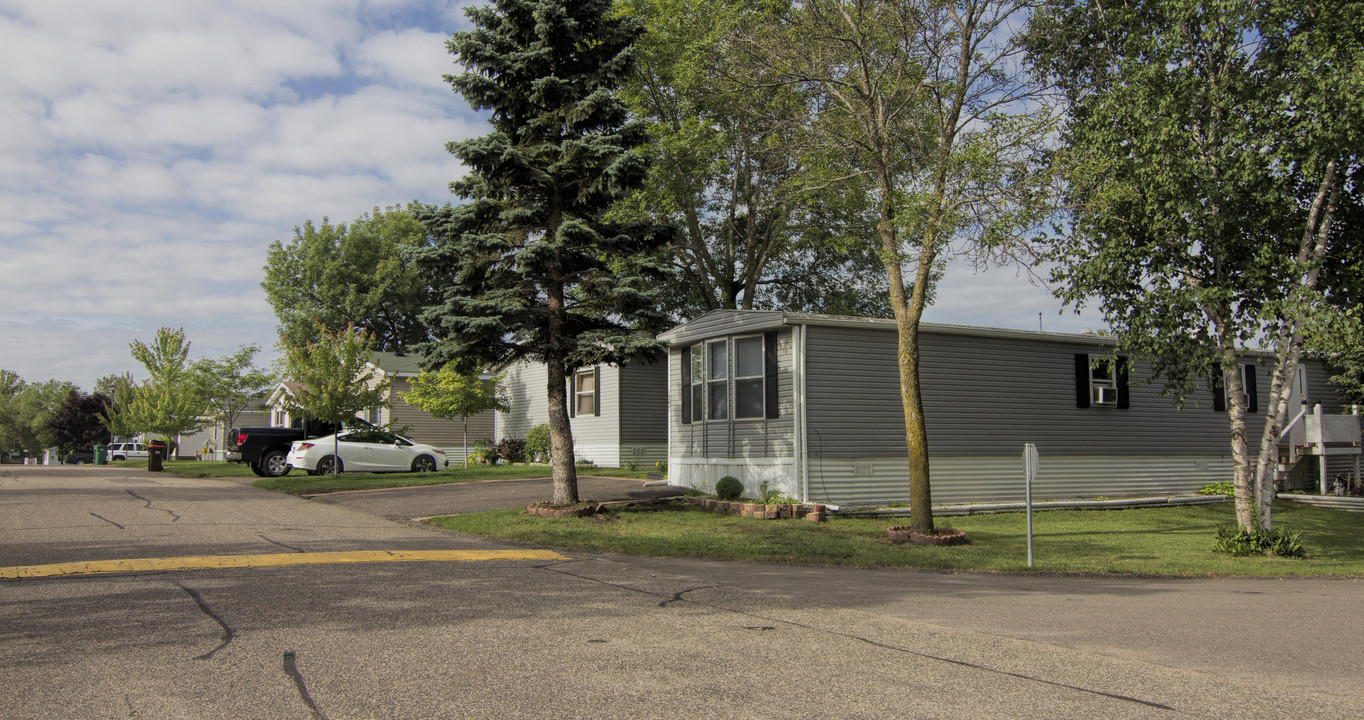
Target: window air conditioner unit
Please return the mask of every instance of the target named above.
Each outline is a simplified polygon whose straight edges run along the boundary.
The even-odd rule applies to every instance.
[[[1096,386],[1092,388],[1092,402],[1096,405],[1117,405],[1117,393],[1116,388],[1108,387]]]

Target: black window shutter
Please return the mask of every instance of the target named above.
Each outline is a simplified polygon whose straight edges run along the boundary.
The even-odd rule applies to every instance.
[[[1117,407],[1120,409],[1128,409],[1130,405],[1129,386],[1128,382],[1129,376],[1129,361],[1127,357],[1119,357],[1117,360],[1116,370],[1117,396]]]
[[[691,347],[684,347],[681,351],[681,361],[682,365],[681,376],[682,423],[687,424],[692,423],[691,362]]]
[[[1259,411],[1258,406],[1257,380],[1256,375],[1257,366],[1253,364],[1246,364],[1245,369],[1244,378],[1248,412],[1255,413]]]
[[[1088,354],[1075,354],[1076,404],[1078,408],[1087,408],[1091,406],[1090,389],[1090,363]]]
[[[601,376],[601,371],[600,366],[594,366],[594,382],[593,405],[593,416],[601,416],[602,395]]]
[[[1225,412],[1227,409],[1225,385],[1221,377],[1214,380],[1211,387],[1213,398],[1213,410],[1216,412]]]
[[[764,336],[764,379],[765,417],[771,419],[779,417],[778,390],[777,332],[766,332]]]
[[[568,396],[569,414],[570,418],[576,417],[576,371],[568,373],[567,383],[568,387]]]

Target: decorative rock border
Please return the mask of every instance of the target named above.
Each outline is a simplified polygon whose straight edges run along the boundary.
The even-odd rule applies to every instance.
[[[767,520],[803,518],[815,522],[823,522],[827,520],[827,510],[824,504],[767,504],[733,501],[724,501],[713,498],[691,496],[680,498],[683,502],[719,513],[734,515],[746,518]]]
[[[898,544],[907,542],[920,545],[959,545],[968,543],[964,531],[948,527],[940,527],[935,529],[933,534],[922,534],[911,530],[909,526],[893,526],[888,528],[887,535],[891,543]]]

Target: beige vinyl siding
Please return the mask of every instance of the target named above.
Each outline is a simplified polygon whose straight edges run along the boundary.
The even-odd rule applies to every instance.
[[[600,416],[580,415],[570,418],[576,457],[604,467],[618,467],[624,458],[645,462],[650,458],[663,459],[662,447],[666,441],[666,426],[655,420],[649,433],[647,398],[642,403],[622,402],[622,368],[602,364],[600,368],[601,378],[597,399],[601,412]],[[547,373],[543,364],[526,362],[512,365],[504,373],[511,411],[497,414],[497,438],[523,438],[532,426],[548,422]],[[645,425],[629,442],[622,440],[622,407],[638,413],[632,421]],[[656,415],[663,418],[664,410],[661,398],[652,411]],[[645,385],[652,381],[646,371],[635,382]],[[659,373],[656,396],[662,396],[664,381]],[[623,451],[622,444],[633,446]],[[635,369],[627,367],[626,376]]]

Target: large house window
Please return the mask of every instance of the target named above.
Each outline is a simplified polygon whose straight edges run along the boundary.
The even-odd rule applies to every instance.
[[[1075,354],[1076,385],[1076,407],[1110,407],[1125,409],[1129,408],[1128,387],[1128,361],[1126,357],[1116,357],[1092,356],[1088,354]]]
[[[597,368],[576,372],[573,377],[573,391],[572,408],[574,416],[590,416],[599,415],[598,393],[599,375]]]
[[[706,343],[706,392],[707,420],[723,420],[729,418],[728,403],[728,349],[726,340],[720,340]]]
[[[681,349],[682,423],[730,420],[748,420],[778,417],[777,386],[777,333],[770,332],[760,335],[712,340]]]

